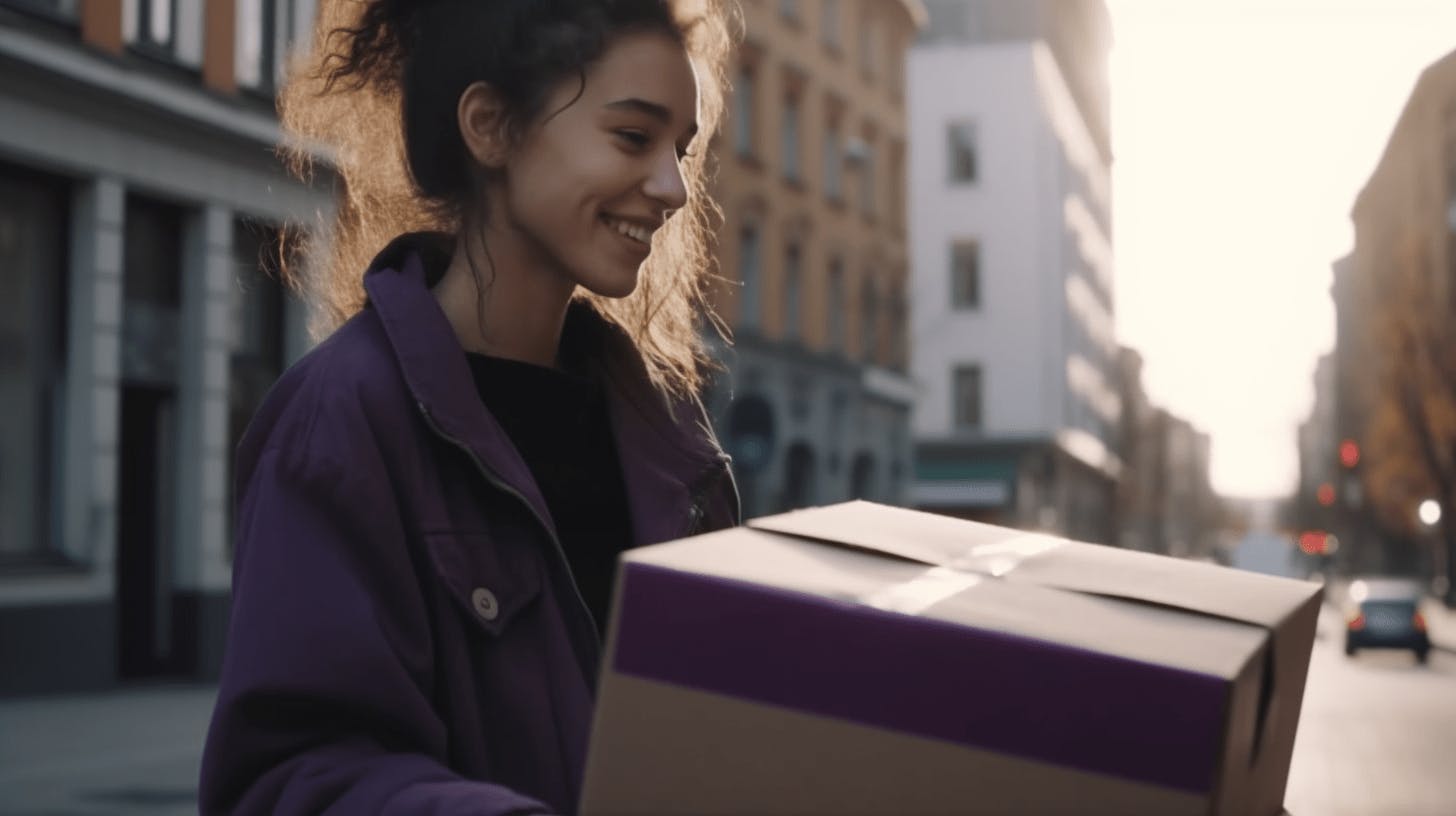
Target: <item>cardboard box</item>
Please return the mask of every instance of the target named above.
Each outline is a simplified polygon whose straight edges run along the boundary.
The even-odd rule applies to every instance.
[[[759,519],[748,526],[629,552],[624,556],[585,779],[581,812],[588,814],[1178,814],[1279,815],[1322,594],[1315,585],[858,502]]]

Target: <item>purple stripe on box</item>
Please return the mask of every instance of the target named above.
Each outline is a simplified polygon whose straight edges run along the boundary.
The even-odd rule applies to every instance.
[[[1152,665],[1076,648],[727,579],[628,562],[625,572],[613,668],[627,674],[1059,765],[1197,793],[1211,790],[1221,747],[1223,713],[1229,685],[1223,678]]]

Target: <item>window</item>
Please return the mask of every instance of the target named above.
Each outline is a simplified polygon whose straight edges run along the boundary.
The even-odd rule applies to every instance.
[[[879,310],[878,293],[873,281],[872,272],[867,276],[862,288],[860,329],[861,335],[861,359],[868,364],[872,364],[876,361],[878,353],[878,330]]]
[[[822,155],[825,196],[832,201],[841,201],[843,196],[842,172],[844,161],[842,150],[842,133],[837,119],[831,118],[825,126]]]
[[[802,269],[801,271],[802,250],[798,242],[790,242],[785,251],[784,305],[785,311],[783,327],[785,339],[800,340],[801,332]]]
[[[64,182],[0,165],[0,270],[0,350],[0,444],[0,564],[42,559],[57,547],[55,487],[58,483],[60,417],[65,359],[66,261],[65,255],[69,192]]]
[[[749,225],[742,228],[740,235],[739,275],[740,281],[738,327],[748,329],[757,329],[760,324],[760,300],[761,254],[759,230],[755,225]]]
[[[906,222],[905,179],[905,151],[903,143],[896,141],[890,145],[888,188],[889,186],[889,219],[896,231],[903,231]]]
[[[313,29],[317,0],[236,0],[236,73],[239,83],[245,86],[270,92],[279,85],[291,51],[296,45],[307,46]]]
[[[861,74],[867,79],[874,79],[877,70],[879,31],[876,21],[868,16],[870,4],[865,4],[866,14],[862,21],[859,34],[859,58]]]
[[[958,429],[969,430],[979,430],[982,425],[982,372],[979,365],[958,366],[953,373],[953,401],[952,414],[954,426]]]
[[[979,244],[974,241],[961,241],[953,244],[951,248],[951,300],[954,309],[977,309],[980,305]]]
[[[908,344],[907,340],[908,322],[908,306],[904,295],[897,291],[891,298],[889,310],[889,320],[888,339],[889,343],[888,364],[895,371],[904,372],[908,364]]]
[[[755,84],[756,76],[753,68],[748,65],[740,65],[733,93],[734,146],[740,156],[752,156],[756,154],[755,125],[755,105],[756,91]]]
[[[781,148],[784,179],[796,182],[800,180],[800,102],[796,94],[790,94],[785,96],[781,130]]]
[[[839,0],[821,0],[821,11],[820,28],[821,42],[833,51],[839,51],[841,41],[840,18],[841,12]]]
[[[828,325],[828,336],[830,347],[834,350],[843,352],[845,343],[845,295],[843,261],[836,257],[829,262],[827,295],[828,303],[827,315]]]
[[[949,179],[952,183],[963,184],[974,183],[977,179],[976,131],[971,123],[952,123],[947,130]]]
[[[861,162],[861,205],[862,213],[868,218],[872,219],[877,216],[877,200],[876,177],[877,172],[876,149],[871,137],[867,136],[863,144],[863,154]]]
[[[177,9],[174,0],[142,0],[137,4],[138,18],[138,41],[164,49],[170,50],[173,43],[173,34]]]
[[[202,61],[203,17],[203,3],[182,0],[137,0],[130,6],[133,12],[124,19],[124,37],[139,52],[192,67],[200,67]]]

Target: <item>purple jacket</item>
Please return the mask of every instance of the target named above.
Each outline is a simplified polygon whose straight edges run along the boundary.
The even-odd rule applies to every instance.
[[[518,453],[481,401],[460,345],[427,286],[422,258],[402,239],[383,252],[364,280],[370,304],[285,374],[260,408],[238,449],[239,500],[231,625],[221,684],[202,762],[200,804],[203,813],[280,814],[497,814],[574,813],[588,738],[600,645],[589,613],[578,595],[541,494]],[[648,382],[642,359],[624,333],[576,306],[570,319],[592,321],[601,340],[597,367],[605,384],[638,546],[736,524],[739,509],[727,462],[696,399],[671,405]]]

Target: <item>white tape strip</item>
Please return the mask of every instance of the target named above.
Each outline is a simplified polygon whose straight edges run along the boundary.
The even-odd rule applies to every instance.
[[[992,543],[974,546],[947,566],[934,567],[912,579],[886,588],[864,598],[863,602],[879,609],[912,615],[921,614],[927,609],[989,578],[999,578],[1011,572],[1022,562],[1063,546],[1065,541],[1047,536],[1028,534]]]
[[[985,576],[946,567],[935,567],[910,580],[888,587],[865,598],[864,603],[883,610],[916,616],[934,605],[983,581]]]

